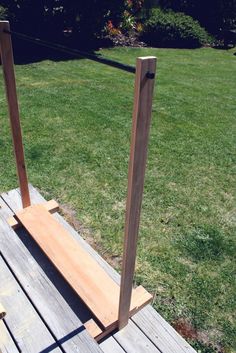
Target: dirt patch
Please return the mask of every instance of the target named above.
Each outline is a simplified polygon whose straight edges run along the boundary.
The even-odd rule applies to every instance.
[[[172,323],[176,331],[182,336],[187,339],[196,340],[198,337],[198,333],[191,324],[191,323],[186,320],[186,319],[181,318]]]
[[[225,353],[225,351],[223,347],[220,342],[219,342],[222,335],[221,333],[215,330],[204,331],[200,331],[196,330],[193,326],[188,320],[184,318],[180,318],[172,323],[173,326],[178,333],[187,340],[194,341],[196,341],[212,349],[217,353]],[[218,341],[215,343],[211,343],[216,340]]]

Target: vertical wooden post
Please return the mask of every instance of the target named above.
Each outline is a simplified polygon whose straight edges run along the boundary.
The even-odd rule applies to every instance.
[[[9,21],[0,21],[0,43],[1,59],[5,84],[6,94],[12,134],[16,164],[20,188],[23,207],[26,207],[30,205],[30,200],[27,176],[24,155],[24,153],[20,121],[16,89],[13,54],[12,47],[11,36],[8,32],[10,31]]]
[[[140,216],[142,198],[144,182],[147,154],[147,149],[150,125],[151,120],[152,102],[156,68],[156,57],[137,57],[133,115],[129,168],[128,179],[128,187],[126,209],[125,231],[124,240],[123,258],[120,293],[119,312],[119,329],[123,328],[128,323],[134,273]]]

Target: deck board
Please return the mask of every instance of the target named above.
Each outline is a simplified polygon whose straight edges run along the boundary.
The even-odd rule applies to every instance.
[[[121,330],[114,334],[114,336],[118,343],[123,347],[126,352],[133,353],[142,353],[146,352],[151,353],[165,353],[165,351],[160,351],[150,340],[135,324],[132,320],[129,320],[129,321],[128,325]]]
[[[48,330],[22,290],[6,265],[2,257],[0,255],[0,284],[1,282],[0,295],[1,301],[7,312],[5,320],[12,333],[17,341],[19,348],[24,352],[33,353],[42,351],[53,345],[55,348],[50,351],[54,353],[61,353],[61,350]]]
[[[114,352],[122,346],[123,351],[130,353],[136,349],[137,353],[143,349],[142,343],[137,339],[137,335],[142,337],[143,334],[150,342],[148,347],[146,347],[146,352],[152,352],[153,347],[156,347],[156,352],[158,352],[158,348],[163,353],[196,353],[196,351],[174,330],[172,326],[167,323],[150,305],[148,305],[130,319],[132,329],[128,328],[127,329],[115,334],[109,338],[109,342],[107,344],[102,342],[100,346],[105,353],[112,351],[110,347],[114,347]],[[120,276],[77,232],[70,226],[60,214],[56,213],[54,216],[70,233],[80,244],[86,251],[91,254],[94,258],[109,274],[118,284],[120,280]],[[2,195],[3,198],[15,212],[21,209],[21,201],[19,191],[16,189]],[[30,191],[33,204],[41,202],[45,202],[45,200],[34,187],[30,186]],[[134,342],[131,348],[129,342]]]
[[[3,321],[0,321],[0,352],[3,353],[19,353],[19,351],[16,346],[5,325]]]
[[[116,341],[112,336],[110,336],[100,343],[100,347],[101,347],[104,353],[124,353],[126,352]]]
[[[156,310],[149,305],[141,310],[142,311],[134,315],[132,319],[141,330],[151,339],[154,344],[158,346],[160,350],[166,353],[171,353],[175,352],[182,353],[197,353],[177,331],[166,321],[163,318]]]

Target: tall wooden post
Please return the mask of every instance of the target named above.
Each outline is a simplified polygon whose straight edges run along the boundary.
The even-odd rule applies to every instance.
[[[26,169],[25,163],[20,120],[17,98],[15,78],[13,54],[12,47],[11,36],[8,32],[10,31],[9,21],[0,21],[0,41],[1,61],[2,65],[5,84],[6,94],[8,104],[8,108],[13,141],[15,157],[21,195],[22,200],[23,208],[30,206],[30,199]]]
[[[128,179],[128,187],[126,209],[125,231],[124,240],[123,258],[120,293],[119,312],[119,329],[123,328],[128,323],[134,273],[140,216],[146,164],[148,140],[151,118],[153,90],[154,88],[154,80],[156,69],[156,57],[137,57],[133,115],[129,168]]]

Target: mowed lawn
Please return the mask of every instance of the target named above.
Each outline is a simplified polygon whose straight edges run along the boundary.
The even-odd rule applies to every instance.
[[[153,112],[137,260],[136,283],[141,283],[154,294],[154,307],[186,337],[199,352],[235,352],[236,271],[235,262],[236,245],[234,232],[236,219],[234,194],[235,190],[235,170],[236,58],[231,51],[221,51],[207,48],[194,50],[156,49],[117,49],[101,50],[103,55],[134,65],[136,56],[156,55],[158,59],[158,70],[153,107]],[[54,198],[61,203],[68,218],[114,267],[119,269],[122,250],[131,122],[132,114],[134,75],[87,60],[46,61],[16,67],[16,74],[27,163],[30,182],[40,190],[47,199]],[[1,84],[0,139],[0,191],[7,191],[17,186],[11,140],[4,92]]]

